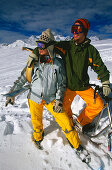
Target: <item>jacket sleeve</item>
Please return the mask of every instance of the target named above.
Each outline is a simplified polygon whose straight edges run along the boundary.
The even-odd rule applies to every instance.
[[[18,77],[18,79],[13,83],[15,84],[11,87],[10,91],[18,90],[19,89],[27,82],[26,77],[26,70],[27,66],[25,66],[25,67],[22,71],[20,77]]]
[[[12,91],[17,90],[21,88],[26,82],[28,82],[26,78],[26,74],[27,64],[24,69],[22,71],[20,77],[17,77],[19,78],[15,81],[13,87],[9,90]],[[38,56],[38,48],[35,48],[32,52],[31,54],[36,54],[34,55]]]
[[[92,68],[98,75],[98,79],[102,81],[100,82],[103,82],[107,80],[109,80],[109,75],[110,77],[109,70],[108,72],[107,68],[102,60],[98,51],[94,46],[92,50],[93,51],[92,54],[88,55],[92,57],[90,59],[89,57],[89,62]]]
[[[57,73],[57,89],[56,96],[56,100],[60,100],[62,102],[64,98],[64,93],[66,89],[66,75],[64,67],[63,61],[61,61],[61,64]],[[61,58],[60,60],[62,60]]]
[[[33,51],[32,53],[36,55],[38,58],[39,55],[39,51],[37,46]]]
[[[59,55],[63,58],[65,57],[66,52],[69,48],[69,41],[58,41],[60,42],[56,42],[55,45],[54,49],[55,53]]]

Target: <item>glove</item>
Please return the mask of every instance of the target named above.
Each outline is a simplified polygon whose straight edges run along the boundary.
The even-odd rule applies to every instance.
[[[15,100],[15,97],[7,97],[6,100],[5,107],[9,104],[13,105]]]
[[[31,53],[28,58],[27,62],[27,66],[30,67],[31,67],[33,60],[38,61],[38,56],[33,53]]]
[[[110,86],[110,82],[108,80],[102,83],[103,90],[103,94],[104,96],[108,96],[109,95],[111,91]]]
[[[63,109],[62,102],[58,100],[55,100],[54,106],[53,107],[53,111],[59,113],[63,112]]]

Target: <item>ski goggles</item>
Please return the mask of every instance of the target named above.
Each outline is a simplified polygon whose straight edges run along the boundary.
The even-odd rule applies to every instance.
[[[47,48],[46,44],[45,44],[41,42],[37,42],[37,47],[43,50]]]
[[[72,33],[79,34],[84,32],[85,31],[83,26],[81,25],[73,25],[71,31]]]

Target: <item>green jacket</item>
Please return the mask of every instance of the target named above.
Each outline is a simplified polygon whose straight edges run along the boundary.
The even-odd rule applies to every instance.
[[[109,80],[109,72],[103,62],[98,51],[94,46],[90,44],[90,40],[88,39],[86,39],[84,43],[77,45],[75,43],[73,39],[69,41],[64,41],[56,42],[55,48],[55,52],[60,55],[63,58],[65,66],[67,78],[67,88],[69,88],[71,90],[80,91],[85,90],[90,86],[89,83],[88,67],[91,66],[94,71],[98,74],[98,78],[103,82],[107,80]]]

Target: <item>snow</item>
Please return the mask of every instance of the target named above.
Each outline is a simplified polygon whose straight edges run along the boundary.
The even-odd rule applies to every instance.
[[[8,92],[13,83],[17,78],[25,65],[30,52],[21,50],[21,46],[27,46],[33,49],[36,45],[35,41],[37,37],[33,36],[28,39],[24,41],[18,40],[11,44],[1,44],[0,47],[0,84],[0,170],[77,170],[87,170],[91,169],[98,170],[112,170],[112,153],[108,151],[107,140],[107,134],[102,135],[102,136],[95,140],[102,143],[101,149],[96,148],[90,141],[86,140],[82,137],[83,143],[87,149],[91,152],[92,161],[89,167],[79,159],[76,155],[74,150],[70,146],[61,129],[57,124],[54,119],[52,115],[44,107],[43,116],[43,123],[45,135],[44,139],[42,143],[44,150],[38,150],[35,146],[31,139],[32,133],[32,125],[26,95],[27,97],[27,92],[16,97],[15,106],[9,105],[5,108],[5,103],[6,99],[2,94]],[[112,39],[106,40],[98,40],[95,36],[96,41],[92,41],[92,44],[98,49],[105,64],[108,68],[110,72],[110,82],[112,82]],[[85,102],[78,96],[76,96],[71,106],[75,119],[75,115],[78,115],[85,106]],[[95,83],[101,85],[100,81],[97,79],[97,75],[89,68],[90,80],[91,83]],[[106,108],[104,111],[103,118],[101,119],[100,126],[102,128],[106,126],[109,123]],[[64,37],[59,35],[55,35],[56,40],[64,40],[65,38],[69,39],[70,37]]]

